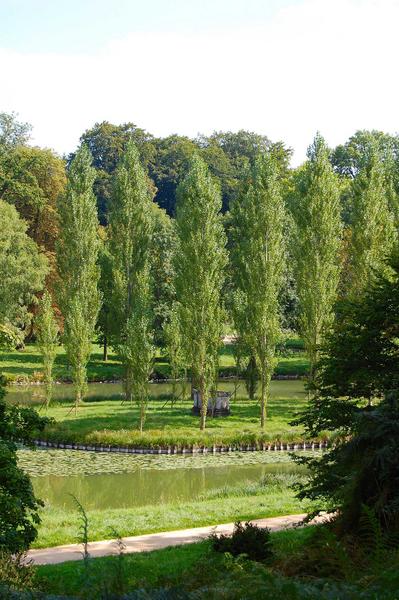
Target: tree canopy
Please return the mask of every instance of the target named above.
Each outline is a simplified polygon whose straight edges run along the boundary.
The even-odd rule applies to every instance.
[[[48,263],[45,256],[40,252],[36,244],[27,234],[27,223],[20,218],[16,209],[0,199],[0,325],[7,324],[22,331],[30,321],[31,317],[30,307],[35,298],[35,294],[43,288],[45,278],[48,271]]]

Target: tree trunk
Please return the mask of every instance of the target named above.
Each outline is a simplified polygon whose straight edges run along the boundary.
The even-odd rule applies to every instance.
[[[106,362],[107,362],[108,358],[108,343],[107,336],[104,335],[103,342],[103,361]]]
[[[140,433],[143,433],[143,429],[145,418],[145,409],[143,401],[141,401],[140,404],[140,421],[139,425]]]
[[[82,393],[80,388],[78,388],[76,389],[75,400],[75,416],[77,413],[78,406],[82,403]]]
[[[264,430],[266,421],[267,413],[267,403],[269,394],[271,374],[267,370],[262,371],[261,378],[261,429]]]
[[[266,391],[265,378],[263,374],[262,373],[261,384],[261,429],[264,430],[266,418]]]
[[[203,377],[201,377],[200,380],[200,394],[201,400],[200,423],[200,429],[201,431],[205,430],[206,425],[207,407],[208,403],[208,399],[206,393],[204,381]]]

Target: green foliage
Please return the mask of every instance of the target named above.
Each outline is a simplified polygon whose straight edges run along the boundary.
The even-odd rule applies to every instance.
[[[81,146],[70,166],[66,194],[60,198],[59,209],[61,220],[60,236],[57,247],[57,261],[60,278],[59,301],[64,318],[64,329],[63,340],[72,372],[72,377],[75,387],[75,409],[86,392],[86,368],[91,352],[91,344],[100,307],[100,297],[98,287],[100,272],[98,264],[99,240],[95,197],[92,189],[95,176],[95,172],[91,165],[91,156],[87,147]]]
[[[136,277],[133,299],[131,303],[131,313],[127,320],[125,327],[125,336],[123,342],[119,347],[121,358],[126,368],[125,387],[125,393],[128,400],[135,400],[140,409],[139,422],[139,428],[142,433],[145,420],[148,401],[148,380],[152,366],[153,352],[149,298],[148,271],[144,271]]]
[[[204,162],[196,154],[190,162],[190,168],[178,188],[178,200],[176,218],[176,225],[178,242],[175,263],[176,276],[175,283],[181,333],[186,361],[191,367],[194,380],[200,391],[202,403],[200,425],[201,429],[205,428],[207,405],[211,389],[214,385],[217,373],[218,350],[221,344],[223,313],[221,302],[221,295],[224,278],[223,271],[227,261],[226,250],[226,238],[220,214],[221,200],[219,189],[210,176]]]
[[[0,199],[0,220],[1,224],[0,233],[0,325],[8,327],[16,333],[27,326],[31,319],[30,306],[35,299],[34,294],[42,289],[47,271],[47,260],[39,251],[34,241],[29,238],[26,233],[27,227],[26,223],[20,219],[15,208]]]
[[[29,443],[37,431],[42,431],[49,420],[40,418],[34,410],[27,408],[19,408],[7,405],[4,399],[5,391],[4,379],[0,376],[0,552],[11,553],[17,553],[27,549],[37,536],[37,526],[40,522],[38,510],[42,503],[35,498],[29,477],[17,466],[16,443],[21,442]]]
[[[257,391],[258,383],[259,372],[256,364],[256,360],[252,355],[249,359],[245,372],[245,384],[247,393],[250,400],[254,400]]]
[[[84,563],[85,568],[87,569],[90,556],[88,549],[89,537],[89,520],[86,512],[84,508],[76,496],[71,495],[74,502],[78,511],[79,517],[79,521],[78,542],[83,546],[83,550],[82,555]]]
[[[371,401],[375,398],[381,398],[387,390],[399,389],[399,349],[398,345],[399,331],[399,255],[395,255],[385,266],[384,272],[379,274],[370,289],[365,292],[364,300],[342,302],[337,306],[338,317],[331,334],[328,338],[325,349],[325,355],[320,362],[321,376],[320,386],[324,397],[330,395],[336,398],[346,396],[356,400],[365,398]]]
[[[57,345],[59,329],[54,316],[52,305],[52,299],[48,291],[45,291],[39,305],[39,311],[36,319],[36,323],[38,347],[42,355],[44,375],[44,381],[46,388],[46,407],[48,408],[52,398],[53,378],[53,367],[57,351]]]
[[[7,552],[1,551],[0,554],[0,585],[10,587],[9,589],[25,591],[34,588],[34,581],[35,573],[31,563],[28,559],[26,553],[20,553],[13,555]],[[0,597],[9,600],[10,597],[5,590],[0,589]]]
[[[319,395],[296,423],[304,425],[309,435],[317,435],[323,429],[340,431],[341,435],[334,446],[319,460],[303,458],[298,461],[309,465],[312,475],[309,484],[301,488],[299,497],[327,501],[332,510],[338,510],[337,523],[341,531],[359,531],[362,511],[367,510],[375,514],[383,532],[399,533],[399,471],[397,458],[399,450],[399,407],[398,398],[399,380],[398,363],[399,311],[398,301],[399,263],[396,257],[392,263],[393,271],[390,276],[379,274],[376,282],[356,303],[348,304],[343,312],[344,318],[336,324],[327,344],[327,353],[321,364],[319,388]],[[380,398],[376,406],[371,405],[377,394]]]
[[[169,321],[164,324],[164,334],[171,372],[172,384],[172,392],[173,402],[177,400],[176,385],[176,381],[180,378],[182,381],[182,387],[181,394],[184,400],[186,383],[185,382],[187,367],[183,350],[183,342],[181,338],[181,334],[178,313],[175,307],[173,307],[169,316]]]
[[[271,154],[257,157],[252,171],[250,184],[242,199],[237,200],[233,206],[230,230],[234,293],[233,306],[233,314],[236,328],[244,344],[255,359],[261,382],[261,428],[265,426],[267,400],[269,395],[270,382],[276,363],[275,350],[280,331],[280,319],[279,296],[282,285],[285,257],[284,234],[283,236],[285,214],[284,205],[281,193],[277,163]]]
[[[170,215],[174,215],[176,206],[176,192],[178,184],[183,176],[189,161],[197,150],[195,143],[186,136],[171,135],[165,138],[156,140],[156,159],[150,167],[150,175],[156,187],[156,194],[155,199],[161,208],[165,210]]]
[[[108,361],[108,346],[112,337],[113,327],[113,262],[108,245],[105,231],[100,228],[100,236],[105,239],[101,240],[98,259],[100,270],[99,288],[102,300],[96,327],[98,335],[98,341],[103,345],[103,358],[104,362]]]
[[[18,146],[26,144],[29,141],[32,128],[29,123],[19,122],[16,113],[10,113],[0,112],[0,148],[14,148]]]
[[[349,253],[349,269],[347,286],[348,286],[347,294],[354,298],[363,293],[370,285],[376,273],[385,266],[385,261],[391,250],[395,241],[395,233],[394,218],[389,208],[386,181],[386,174],[383,161],[375,146],[371,146],[367,156],[363,158],[363,165],[360,169],[352,184],[352,194],[351,233]]]
[[[319,347],[333,322],[333,306],[336,299],[340,269],[339,260],[342,226],[340,216],[339,182],[330,165],[328,149],[323,138],[318,134],[308,151],[308,160],[297,175],[295,197],[291,205],[294,222],[294,229],[292,243],[292,252],[295,263],[295,272],[300,309],[299,325],[310,362],[310,383],[313,383]]]
[[[244,525],[239,521],[235,523],[232,535],[219,535],[215,533],[210,537],[213,550],[217,552],[228,553],[236,557],[244,554],[249,560],[260,561],[270,559],[273,555],[271,544],[270,530],[266,528],[261,528],[247,521]]]
[[[146,176],[140,164],[138,150],[130,141],[115,174],[114,189],[110,214],[110,232],[109,245],[113,263],[115,331],[115,339],[125,370],[125,390],[126,400],[135,400],[140,408],[139,428],[142,432],[148,399],[147,392],[147,382],[151,371],[153,353],[152,342],[153,338],[152,321],[150,313],[152,300],[150,265],[150,257],[153,228],[153,206]]]
[[[121,125],[116,125],[105,121],[95,124],[91,129],[86,130],[79,141],[88,147],[93,159],[93,166],[97,172],[94,183],[94,190],[97,200],[98,214],[100,223],[105,226],[108,222],[110,205],[112,201],[113,179],[117,166],[126,150],[129,142],[133,142],[139,150],[142,164],[145,168],[153,161],[155,150],[152,140],[152,136],[144,130],[129,122]]]
[[[308,465],[312,472],[311,482],[300,490],[299,497],[327,501],[330,509],[339,511],[337,522],[341,531],[359,531],[360,520],[363,505],[375,512],[384,531],[399,532],[398,514],[399,510],[399,471],[397,459],[399,448],[399,411],[397,397],[388,400],[384,400],[378,406],[353,412],[352,424],[348,427],[351,437],[341,441],[318,461],[314,459],[301,458],[300,462]]]
[[[154,334],[156,346],[160,348],[165,346],[164,327],[170,316],[175,299],[173,255],[176,247],[176,234],[173,221],[164,210],[160,209],[154,202],[152,206],[153,212],[153,232],[150,249],[150,266],[151,284],[153,292],[152,303],[154,315]]]
[[[27,146],[19,146],[7,150],[4,154],[0,154],[0,184],[1,196],[3,200],[15,206],[19,214],[28,224],[28,235],[47,253],[48,257],[52,261],[56,240],[58,236],[58,217],[56,204],[59,194],[64,192],[66,180],[64,161],[50,150]]]

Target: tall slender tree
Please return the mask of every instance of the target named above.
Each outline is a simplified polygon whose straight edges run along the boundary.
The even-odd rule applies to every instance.
[[[137,401],[140,411],[139,427],[142,431],[145,418],[147,402],[147,384],[151,369],[153,353],[152,347],[153,337],[152,324],[150,312],[151,304],[150,267],[149,263],[153,223],[152,199],[147,177],[140,163],[139,154],[133,142],[129,142],[115,173],[113,192],[110,210],[109,245],[113,263],[115,320],[116,332],[115,338],[125,371],[124,383],[126,401]]]
[[[351,231],[349,253],[349,262],[348,293],[349,297],[356,298],[369,288],[377,272],[386,267],[386,259],[392,249],[396,236],[394,215],[389,206],[388,194],[391,190],[387,180],[385,167],[376,145],[374,143],[370,148],[366,161],[352,183],[351,204]]]
[[[45,389],[45,404],[47,410],[52,399],[53,383],[53,368],[56,355],[59,329],[54,316],[54,312],[52,306],[52,297],[46,289],[39,304],[39,310],[36,319],[37,336],[38,346],[42,355]]]
[[[218,350],[220,346],[224,312],[222,308],[221,293],[224,280],[223,270],[227,262],[226,239],[220,212],[222,204],[220,190],[211,177],[204,162],[199,156],[195,155],[190,161],[187,174],[178,186],[177,193],[176,227],[177,231],[177,249],[175,257],[176,276],[175,281],[180,326],[183,346],[187,362],[192,367],[192,376],[199,388],[202,403],[200,421],[201,430],[205,429],[208,402],[211,390],[214,386],[217,372]]]
[[[283,277],[285,258],[285,247],[284,232],[285,212],[284,203],[280,189],[278,164],[269,153],[256,157],[252,170],[251,181],[245,194],[235,202],[232,209],[231,236],[233,276],[233,284],[235,289],[234,318],[237,331],[249,350],[252,360],[255,359],[261,383],[260,414],[261,428],[265,427],[267,403],[270,393],[270,382],[276,363],[275,352],[276,344],[280,334],[280,319],[279,298]]]
[[[340,270],[339,254],[341,245],[342,225],[341,218],[339,181],[329,161],[329,151],[323,138],[318,133],[308,151],[308,160],[298,174],[292,208],[294,220],[292,251],[295,263],[295,270],[300,308],[299,324],[310,361],[310,372],[309,381],[312,386],[314,379],[319,347],[333,320],[333,305],[336,299]]]
[[[185,359],[183,351],[181,334],[178,311],[177,312],[176,307],[172,307],[169,316],[169,320],[163,324],[164,337],[168,354],[172,380],[172,406],[177,399],[176,385],[178,379],[181,379],[182,385],[181,395],[184,396],[185,388],[186,368]]]
[[[75,410],[82,400],[87,388],[87,377],[86,368],[90,357],[96,322],[100,306],[100,294],[98,288],[100,273],[98,262],[99,240],[96,201],[93,191],[95,172],[91,165],[91,155],[86,147],[82,146],[77,153],[69,169],[66,193],[61,198],[59,203],[60,223],[60,233],[57,249],[57,260],[60,279],[59,301],[64,319],[64,332],[63,339],[75,387]]]

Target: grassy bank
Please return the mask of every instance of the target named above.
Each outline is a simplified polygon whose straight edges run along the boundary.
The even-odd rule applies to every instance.
[[[303,441],[303,433],[300,428],[289,426],[290,421],[306,406],[307,398],[302,381],[273,381],[271,388],[271,396],[268,406],[265,432],[261,432],[259,424],[259,407],[257,403],[242,397],[232,401],[230,417],[208,418],[206,431],[200,432],[198,425],[198,417],[191,414],[192,404],[190,400],[180,401],[173,407],[164,398],[152,395],[149,403],[144,431],[141,435],[137,428],[138,420],[138,406],[113,400],[87,402],[78,409],[77,414],[71,408],[71,402],[58,403],[50,407],[47,415],[56,421],[47,427],[41,437],[50,441],[59,442],[155,448],[166,446],[178,447],[224,445],[235,447],[242,445],[261,447],[263,442],[288,441]],[[150,392],[157,393],[157,386],[153,385]]]
[[[320,526],[274,533],[270,536],[272,555],[263,562],[250,561],[241,556],[236,558],[213,551],[209,541],[151,552],[94,559],[84,565],[82,561],[34,568],[34,580],[36,587],[48,593],[88,600],[123,599],[142,600],[277,600],[395,600],[399,598],[398,550],[384,548],[378,562],[366,546],[357,548],[357,553],[348,553],[350,546],[340,543],[332,533]]]
[[[259,483],[244,483],[238,486],[223,488],[206,492],[190,502],[177,501],[169,504],[151,505],[126,509],[88,510],[87,515],[89,519],[89,540],[94,541],[115,537],[115,531],[122,537],[200,526],[215,525],[221,523],[305,512],[310,505],[296,499],[291,485],[305,476],[285,474],[276,474],[265,477]],[[79,528],[79,516],[77,511],[46,506],[41,512],[42,523],[39,529],[39,535],[33,547],[41,548],[76,542]]]
[[[211,560],[214,568],[223,571],[224,567],[224,557],[220,554],[211,553],[210,542],[203,542],[156,551],[123,556],[122,566],[119,557],[108,557],[95,559],[91,561],[92,576],[98,581],[104,578],[104,574],[121,573],[121,565],[123,582],[127,589],[142,588],[170,587],[178,585],[185,580],[187,574],[207,560]],[[48,593],[57,594],[77,595],[81,593],[84,574],[82,563],[76,562],[69,562],[56,565],[41,566],[36,568],[36,584]],[[273,546],[277,557],[283,557],[289,552],[293,552],[299,549],[311,534],[311,528],[299,530],[294,530],[272,534]]]
[[[10,381],[26,380],[35,381],[40,381],[42,377],[42,363],[40,354],[35,344],[27,344],[23,350],[5,351],[0,352],[0,372],[4,373]],[[104,362],[101,345],[93,344],[91,358],[89,362],[87,372],[89,381],[112,381],[122,379],[122,368],[117,355],[110,350],[108,360]],[[306,375],[308,368],[308,361],[302,349],[300,341],[294,339],[282,350],[276,371],[276,375]],[[64,349],[59,345],[57,352],[54,370],[55,379],[62,381],[70,381],[71,375]],[[220,376],[235,375],[234,359],[231,345],[225,345],[220,352],[220,363],[219,372]],[[170,374],[170,368],[166,357],[161,354],[156,357],[154,364],[154,372],[160,377],[168,378]]]

